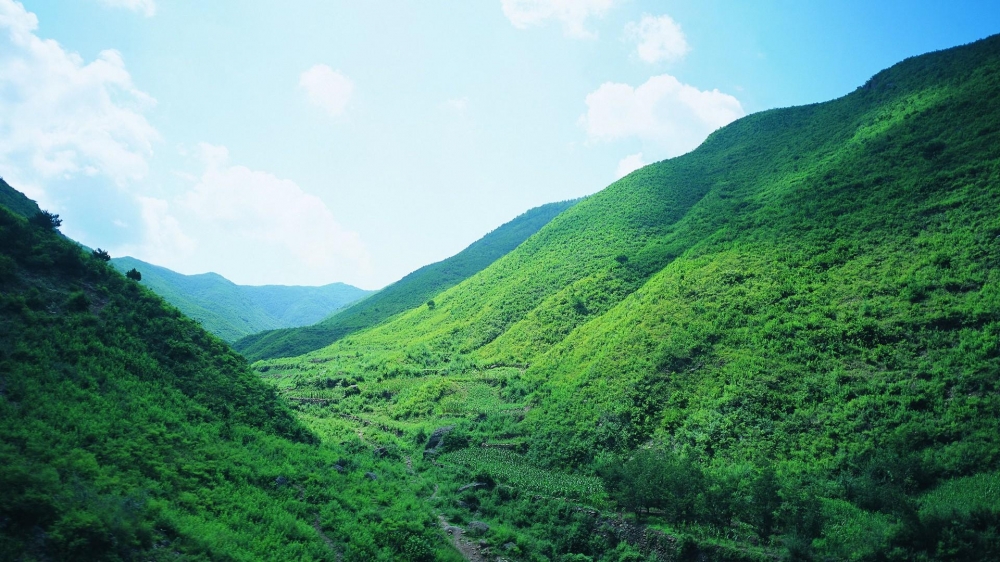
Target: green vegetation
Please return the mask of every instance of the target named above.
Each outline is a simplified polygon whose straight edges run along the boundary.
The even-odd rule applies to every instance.
[[[30,225],[49,230],[56,230],[61,226],[62,220],[60,219],[58,214],[54,214],[44,210],[42,210],[27,218]]]
[[[396,461],[378,458],[357,438],[322,444],[248,368],[245,360],[138,283],[125,279],[102,259],[44,226],[36,226],[0,207],[0,513],[0,560],[456,560],[420,495],[430,495],[411,483],[407,471]]]
[[[511,252],[452,288],[419,298],[406,312],[302,357],[260,361],[255,369],[293,403],[303,421],[327,441],[359,433],[398,457],[421,454],[428,460],[414,470],[440,486],[431,503],[446,520],[478,531],[492,553],[517,560],[719,559],[990,560],[1000,557],[1000,503],[996,494],[1000,446],[1000,160],[1000,40],[999,35],[971,45],[909,59],[875,76],[854,93],[827,103],[752,114],[716,132],[693,153],[642,168],[559,215]],[[601,478],[604,492],[582,494],[585,484],[595,478]]]
[[[378,324],[395,315],[425,303],[433,310],[435,302],[428,299],[472,276],[512,250],[562,212],[576,204],[575,200],[548,204],[530,210],[499,227],[451,258],[420,268],[375,294],[313,326],[266,332],[248,336],[234,344],[235,349],[252,361],[263,359],[298,356],[324,347],[350,334]]]
[[[20,192],[14,189],[4,180],[0,177],[0,204],[14,213],[26,218],[32,216],[41,211],[35,202]]]
[[[273,329],[308,325],[323,319],[335,311],[371,293],[340,282],[318,287],[298,286],[249,286],[237,285],[217,274],[184,275],[131,257],[111,258],[112,265],[121,272],[135,270],[142,274],[143,283],[186,315],[198,321],[207,330],[229,343],[251,334]]]
[[[432,275],[417,290],[373,296],[336,343],[305,355],[257,361],[252,373],[244,359],[136,283],[52,230],[0,211],[0,558],[457,560],[444,529],[476,541],[479,554],[490,559],[624,562],[646,560],[994,560],[1000,557],[1000,107],[1000,35],[971,45],[910,59],[876,75],[858,91],[829,103],[757,113],[721,129],[689,155],[644,167],[554,217],[514,248],[440,286]]]
[[[520,455],[509,450],[473,447],[462,449],[440,457],[441,461],[463,465],[477,475],[484,476],[484,480],[503,483],[513,489],[541,493],[552,497],[569,498],[604,504],[599,500],[603,494],[603,485],[600,478],[567,474],[540,469],[533,466]]]

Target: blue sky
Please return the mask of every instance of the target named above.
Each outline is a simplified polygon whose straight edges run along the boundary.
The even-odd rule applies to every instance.
[[[1000,9],[995,1],[695,1],[587,0],[317,1],[0,0],[0,175],[64,218],[63,232],[85,244],[157,263],[184,273],[217,272],[240,284],[321,284],[339,281],[378,289],[425,264],[444,259],[531,206],[593,194],[633,168],[690,151],[712,130],[742,115],[766,109],[824,101],[849,93],[874,73],[909,56],[966,43],[1000,32]]]

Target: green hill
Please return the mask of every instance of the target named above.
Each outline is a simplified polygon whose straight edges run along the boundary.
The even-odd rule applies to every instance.
[[[14,189],[4,180],[0,177],[0,204],[16,214],[26,217],[30,217],[39,212],[40,210],[36,203],[20,192]]]
[[[345,443],[321,443],[249,369],[244,359],[160,298],[52,229],[30,225],[21,217],[0,206],[0,508],[0,560],[432,560],[458,557],[443,542],[437,522],[416,494],[426,497],[431,492],[415,486],[399,459],[390,455],[372,456],[371,446],[357,438]]]
[[[335,283],[319,287],[270,285],[266,286],[248,286],[238,285],[215,273],[186,275],[130,257],[111,259],[113,266],[123,273],[134,268],[142,273],[142,283],[190,317],[198,321],[205,329],[230,343],[248,335],[267,330],[309,325],[323,319],[339,309],[371,293],[343,283]]]
[[[377,324],[399,313],[425,304],[432,297],[470,277],[512,250],[562,212],[576,204],[576,200],[547,204],[530,210],[499,227],[451,258],[420,268],[368,298],[312,326],[264,332],[248,336],[236,342],[233,347],[252,361],[269,358],[290,357],[304,354],[326,346],[352,333]]]
[[[528,559],[617,560],[664,559],[993,560],[1000,554],[1000,193],[1000,35],[966,46],[909,59],[873,77],[855,92],[827,103],[756,113],[719,130],[691,154],[642,168],[556,217],[521,245],[470,278],[434,296],[435,307],[421,306],[303,357],[263,361],[256,368],[289,397],[305,392],[331,400],[323,405],[299,402],[300,418],[334,438],[362,429],[406,449],[434,432],[424,451],[437,462],[426,472],[444,483],[436,504],[445,518],[472,527],[472,519],[490,525],[483,538],[487,547]]]

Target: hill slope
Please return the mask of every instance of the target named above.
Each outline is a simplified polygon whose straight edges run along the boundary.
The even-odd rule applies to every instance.
[[[52,230],[29,225],[24,219],[0,205],[0,560],[335,560],[454,559],[428,510],[414,494],[430,495],[414,487],[401,463],[375,457],[362,441],[322,444],[292,416],[286,405],[248,369],[245,360],[152,293]]]
[[[399,313],[425,304],[433,296],[473,275],[516,247],[559,214],[578,202],[566,201],[547,204],[530,210],[499,227],[451,258],[420,268],[368,298],[313,326],[266,332],[249,336],[235,343],[234,347],[251,361],[263,359],[301,355],[328,345],[352,333],[377,324]]]
[[[285,393],[313,389],[332,400],[327,408],[305,407],[310,424],[343,414],[362,416],[370,433],[378,426],[401,434],[453,426],[460,432],[438,473],[457,480],[449,490],[468,509],[441,503],[449,518],[481,517],[500,528],[486,542],[512,541],[533,556],[582,555],[609,560],[638,548],[635,556],[703,556],[720,559],[992,559],[1000,554],[1000,272],[1000,74],[1000,35],[974,44],[910,59],[878,74],[856,91],[832,102],[752,114],[714,133],[691,154],[640,169],[558,216],[523,244],[473,277],[433,297],[437,306],[416,308],[307,356],[257,364]],[[628,509],[675,540],[635,539],[593,509]],[[540,496],[584,502],[575,512],[561,511]],[[363,374],[369,379],[346,392],[340,381]],[[471,491],[456,484],[472,478],[487,484]],[[427,451],[441,452],[433,438]]]
[[[142,273],[142,283],[190,317],[198,321],[205,329],[230,343],[248,335],[277,328],[287,328],[312,324],[328,316],[337,310],[371,293],[343,283],[335,283],[318,287],[296,286],[248,286],[238,285],[215,273],[186,275],[130,257],[112,258],[111,264],[122,273],[134,268]]]
[[[20,192],[14,189],[4,180],[0,177],[0,204],[16,214],[26,217],[30,217],[39,212],[40,210],[36,203]]]

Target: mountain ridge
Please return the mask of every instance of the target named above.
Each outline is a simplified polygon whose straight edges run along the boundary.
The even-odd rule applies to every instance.
[[[319,287],[273,285],[251,286],[237,284],[214,272],[192,275],[186,275],[131,257],[112,258],[111,264],[122,273],[134,268],[143,275],[142,282],[187,315],[202,323],[208,330],[229,343],[251,334],[271,329],[308,325],[324,318],[344,306],[373,293],[342,283],[333,283]]]
[[[363,412],[371,434],[379,424],[401,435],[454,426],[462,438],[445,456],[457,478],[493,480],[497,486],[459,496],[483,518],[540,549],[555,536],[527,528],[545,519],[528,500],[513,498],[503,486],[630,510],[718,558],[938,559],[954,552],[983,561],[1000,551],[996,530],[1000,521],[1000,443],[994,427],[1000,403],[1000,130],[1000,35],[973,44],[915,57],[878,73],[857,90],[833,101],[749,115],[715,132],[695,152],[639,169],[555,218],[522,245],[465,281],[434,296],[435,308],[419,307],[302,357],[258,362],[255,368],[287,393],[310,390],[331,400],[328,408],[299,407],[317,428],[339,413]],[[602,499],[584,479],[574,493],[528,483],[518,475],[533,472],[555,483],[574,476],[599,478],[608,496]],[[608,552],[579,538],[557,552],[598,557]],[[339,381],[365,374],[354,393],[338,390]],[[725,539],[716,529],[745,528],[744,540]],[[445,508],[448,517],[469,517],[461,508]]]
[[[1000,552],[1000,214],[1000,34],[972,44],[908,59],[881,72],[855,91],[830,102],[751,114],[714,133],[694,152],[639,169],[554,217],[503,255],[419,303],[302,356],[257,361],[254,366],[147,290],[57,234],[0,210],[0,488],[0,558],[204,559],[457,560],[455,545],[487,558],[615,562],[646,560],[996,560]]]
[[[354,332],[379,323],[410,308],[426,304],[429,299],[445,288],[453,286],[512,250],[558,214],[576,204],[579,199],[543,205],[529,210],[495,229],[450,258],[421,267],[365,299],[313,325],[295,329],[265,332],[248,336],[234,343],[234,347],[252,361],[269,358],[295,356],[321,348]]]

